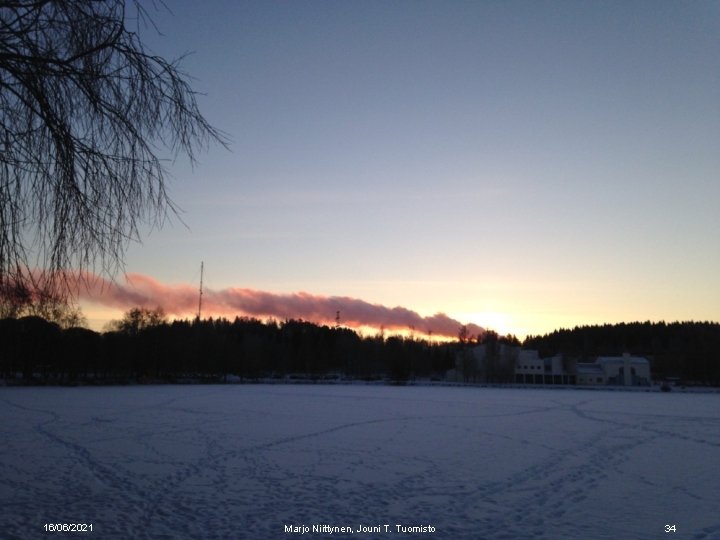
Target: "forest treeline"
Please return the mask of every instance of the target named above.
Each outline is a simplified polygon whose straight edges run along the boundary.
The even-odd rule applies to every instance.
[[[596,357],[618,355],[626,352],[635,355],[647,357],[650,361],[653,378],[660,379],[671,377],[691,383],[720,386],[720,324],[712,322],[635,322],[575,327],[571,329],[561,329],[542,336],[528,336],[522,344],[526,348],[538,350],[542,358],[560,353],[566,358],[584,362],[593,361]]]
[[[3,378],[12,378],[21,373],[24,380],[46,381],[101,380],[109,381],[206,379],[222,380],[230,374],[245,379],[294,375],[313,378],[337,376],[370,380],[380,378],[406,380],[411,377],[439,377],[454,364],[455,344],[430,344],[424,341],[394,336],[363,337],[348,328],[323,326],[299,320],[264,322],[254,318],[218,319],[167,322],[153,318],[153,312],[136,310],[136,317],[127,317],[116,324],[114,330],[100,333],[83,328],[64,328],[35,316],[0,320],[0,340],[3,350],[0,360],[0,373]]]
[[[600,355],[619,355],[625,352],[650,358],[653,379],[676,377],[689,383],[720,386],[720,324],[688,322],[668,323],[636,323],[580,327],[559,330],[543,336],[529,336],[522,344],[513,337],[500,337],[491,332],[475,340],[470,340],[459,330],[458,341],[443,343],[402,336],[362,336],[349,328],[320,325],[300,320],[266,321],[249,318],[166,321],[162,311],[137,308],[128,312],[124,318],[102,333],[78,327],[65,328],[37,316],[0,319],[0,377],[34,383],[86,381],[111,382],[202,380],[221,381],[231,376],[249,380],[268,377],[333,378],[403,381],[414,378],[443,380],[448,369],[456,368],[457,351],[492,341],[539,350],[541,358],[561,354],[572,361],[592,361]]]

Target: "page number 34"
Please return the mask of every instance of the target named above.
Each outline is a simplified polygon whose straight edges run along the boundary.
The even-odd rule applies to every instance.
[[[664,529],[666,533],[675,533],[676,531],[676,526],[675,524],[669,525],[666,524]]]

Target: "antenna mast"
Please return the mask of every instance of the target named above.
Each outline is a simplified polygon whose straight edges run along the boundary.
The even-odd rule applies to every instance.
[[[205,262],[201,261],[200,285],[199,292],[199,296],[198,313],[197,318],[198,322],[200,321],[201,317],[202,303],[203,287],[203,279],[204,263]]]

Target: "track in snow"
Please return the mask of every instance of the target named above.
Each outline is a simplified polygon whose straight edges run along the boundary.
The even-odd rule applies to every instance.
[[[720,538],[720,397],[716,394],[679,394],[428,387],[227,385],[81,388],[0,388],[0,486],[1,538],[42,537],[44,523],[93,523],[93,532],[81,535],[88,538],[302,538],[284,531],[285,525],[390,525],[390,534],[333,534],[331,538],[554,538]],[[433,525],[435,533],[408,535],[394,533],[395,525]],[[677,533],[665,535],[664,525],[675,524]],[[301,537],[324,538],[328,535],[309,533]]]

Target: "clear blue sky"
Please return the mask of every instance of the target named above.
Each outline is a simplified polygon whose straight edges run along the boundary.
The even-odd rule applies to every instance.
[[[154,17],[162,37],[149,28],[142,31],[151,49],[170,58],[192,51],[182,64],[193,77],[207,118],[231,137],[231,151],[213,147],[194,170],[181,160],[172,165],[171,193],[188,227],[174,221],[129,248],[126,270],[148,275],[164,283],[195,283],[203,259],[207,286],[350,296],[389,306],[401,305],[427,315],[441,311],[459,319],[523,336],[581,324],[641,320],[720,320],[720,3],[698,1],[538,2],[371,2],[173,1]],[[110,315],[84,308],[91,320]]]

